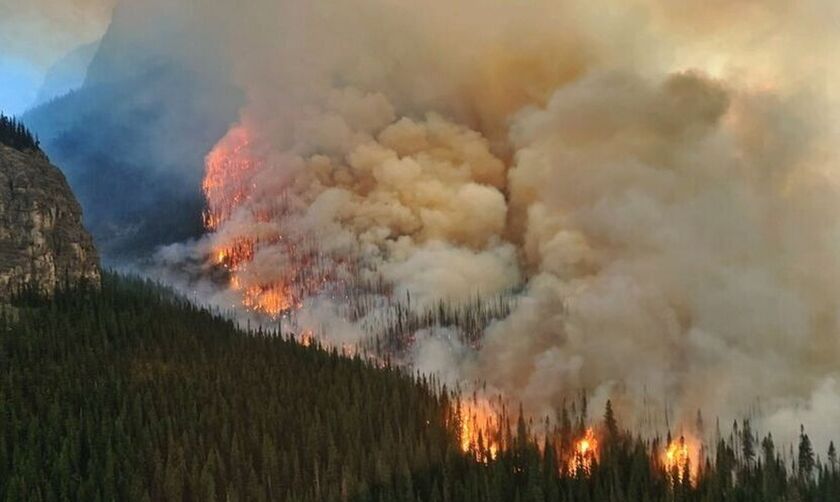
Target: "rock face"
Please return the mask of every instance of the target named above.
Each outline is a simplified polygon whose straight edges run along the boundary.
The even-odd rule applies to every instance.
[[[85,280],[98,285],[100,278],[99,259],[91,237],[82,224],[82,211],[62,173],[52,165],[43,153],[32,150],[23,152],[0,144],[0,300],[6,300],[23,286],[33,287],[45,294],[52,294],[66,279],[73,283]]]

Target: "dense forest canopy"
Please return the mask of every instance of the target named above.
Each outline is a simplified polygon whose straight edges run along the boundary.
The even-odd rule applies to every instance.
[[[840,498],[840,474],[833,445],[823,462],[814,451],[804,430],[793,464],[783,461],[770,435],[760,440],[745,421],[706,452],[701,466],[670,462],[661,452],[685,446],[679,437],[643,440],[620,428],[609,404],[598,424],[585,424],[582,410],[564,410],[557,426],[532,422],[516,412],[504,412],[493,433],[495,447],[481,434],[465,442],[463,432],[470,400],[426,377],[407,374],[404,370],[296,342],[294,337],[260,331],[245,333],[229,320],[196,306],[153,284],[106,273],[100,290],[75,287],[46,300],[27,295],[0,313],[0,501],[100,500],[233,501],[271,500],[446,501],[831,500]]]

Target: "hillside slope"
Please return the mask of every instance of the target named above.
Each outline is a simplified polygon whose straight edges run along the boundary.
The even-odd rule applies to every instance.
[[[37,299],[20,305],[20,322],[0,321],[0,415],[0,500],[229,500],[336,500],[368,493],[410,471],[422,472],[458,442],[443,425],[448,405],[427,386],[394,369],[380,368],[278,337],[246,336],[231,322],[194,307],[157,287],[105,274],[101,291],[74,290],[45,303]]]
[[[836,501],[840,495],[840,472],[835,451],[821,463],[804,434],[795,468],[790,469],[769,435],[759,443],[746,423],[726,440],[722,438],[701,466],[670,464],[663,453],[665,445],[681,445],[682,439],[643,441],[620,429],[608,410],[591,445],[598,455],[584,456],[575,440],[585,427],[583,419],[563,410],[560,427],[539,439],[549,425],[502,416],[495,452],[481,436],[465,450],[461,435],[468,403],[426,379],[417,379],[400,370],[373,364],[261,332],[246,334],[224,318],[196,307],[155,285],[105,274],[99,291],[80,287],[45,300],[30,298],[20,302],[14,321],[0,310],[0,501],[82,500],[87,501],[396,501],[400,502],[557,501],[756,501],[771,500]]]

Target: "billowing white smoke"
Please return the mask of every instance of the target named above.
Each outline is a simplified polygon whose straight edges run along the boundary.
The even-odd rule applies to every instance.
[[[692,420],[697,409],[726,420],[751,414],[792,435],[802,419],[818,441],[826,440],[840,419],[840,336],[840,188],[831,147],[833,96],[814,75],[833,81],[826,32],[818,14],[832,6],[818,2],[744,2],[743,9],[721,4],[719,16],[688,2],[684,12],[703,14],[693,18],[668,11],[669,2],[617,2],[596,10],[574,2],[399,2],[384,0],[280,3],[270,31],[232,28],[231,49],[240,59],[239,76],[250,97],[237,129],[252,135],[239,154],[255,161],[246,169],[245,194],[207,244],[218,249],[244,238],[262,242],[241,276],[243,290],[283,274],[285,243],[264,237],[277,234],[308,235],[323,253],[358,255],[364,265],[337,271],[380,276],[419,309],[442,298],[455,302],[519,291],[514,312],[489,326],[477,350],[463,346],[445,328],[418,332],[412,353],[418,366],[468,381],[478,380],[523,402],[533,413],[550,413],[565,398],[583,388],[619,402],[625,419],[647,416],[639,402],[655,402],[678,422]],[[362,338],[359,323],[339,322],[323,298],[306,301],[303,313],[350,335],[332,333],[341,344]],[[807,65],[791,58],[791,44],[806,52]]]
[[[816,387],[824,397],[838,369],[838,267],[835,255],[840,244],[836,214],[837,187],[824,165],[801,118],[772,92],[744,93],[697,74],[676,74],[650,84],[634,76],[594,73],[558,90],[544,108],[523,110],[512,123],[511,136],[517,154],[509,174],[511,205],[524,211],[523,261],[531,271],[528,291],[515,314],[488,330],[479,363],[497,387],[518,391],[527,402],[556,403],[558,388],[613,386],[639,395],[645,389],[661,399],[674,401],[687,419],[698,406],[714,413],[749,413],[759,398],[765,414],[803,398],[803,407]],[[824,417],[825,425],[838,417]]]

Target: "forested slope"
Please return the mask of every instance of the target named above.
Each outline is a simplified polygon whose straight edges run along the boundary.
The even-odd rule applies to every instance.
[[[0,500],[182,500],[331,500],[376,489],[377,484],[389,484],[394,473],[429,471],[432,460],[456,443],[444,427],[445,400],[397,370],[376,368],[358,359],[348,359],[313,347],[307,348],[278,337],[244,336],[232,323],[194,307],[149,284],[105,276],[101,292],[83,291],[61,294],[48,304],[33,299],[18,308],[19,322],[3,318],[0,341]]]
[[[105,273],[100,290],[77,287],[46,300],[25,296],[12,308],[0,307],[0,501],[102,500],[230,501],[289,500],[429,501],[668,500],[840,500],[840,487],[836,451],[820,463],[803,432],[795,469],[783,462],[769,437],[761,443],[746,423],[707,452],[709,460],[698,466],[666,467],[662,456],[667,439],[641,440],[620,429],[609,410],[596,428],[599,446],[597,457],[576,459],[574,443],[586,426],[579,416],[564,411],[560,423],[549,429],[518,416],[504,417],[494,439],[500,450],[491,452],[484,437],[463,452],[460,434],[463,408],[457,396],[428,380],[312,346],[306,347],[277,334],[243,333],[229,320],[196,307],[153,284]]]

